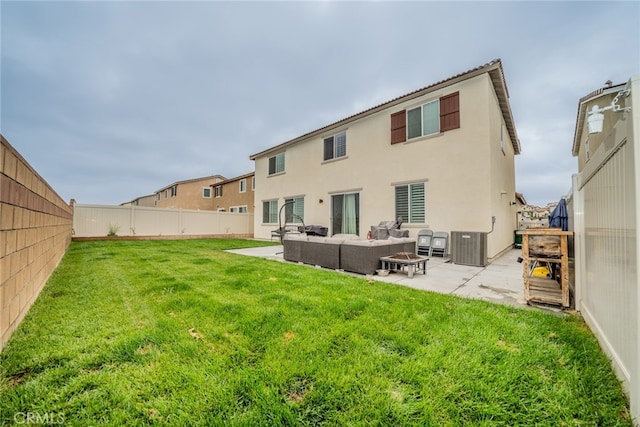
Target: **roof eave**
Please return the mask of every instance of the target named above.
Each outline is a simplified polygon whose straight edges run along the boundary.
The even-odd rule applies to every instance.
[[[212,184],[208,185],[211,187],[214,187],[230,183],[235,181],[239,181],[239,180],[248,178],[256,174],[254,173],[256,172],[250,172],[245,174],[231,178],[222,180],[222,181]]]
[[[203,180],[216,178],[220,178],[221,180],[225,180],[226,178],[221,175],[217,174],[215,175],[202,177],[179,181],[174,182],[154,192],[154,194],[156,194],[177,185],[193,182]]]

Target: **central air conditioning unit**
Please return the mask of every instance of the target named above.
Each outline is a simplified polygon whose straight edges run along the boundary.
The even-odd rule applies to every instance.
[[[451,236],[451,262],[457,264],[475,266],[480,266],[484,267],[488,264],[487,257],[487,232],[474,232],[452,231]]]

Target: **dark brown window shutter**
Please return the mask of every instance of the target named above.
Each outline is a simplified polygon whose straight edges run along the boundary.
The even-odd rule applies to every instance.
[[[391,144],[401,143],[406,141],[406,109],[398,112],[391,115]]]
[[[459,128],[460,124],[459,91],[454,93],[440,98],[440,131],[443,132],[450,130]]]

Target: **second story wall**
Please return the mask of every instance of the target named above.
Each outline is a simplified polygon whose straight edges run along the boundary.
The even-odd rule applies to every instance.
[[[211,185],[221,181],[225,178],[216,174],[213,176],[177,182],[156,192],[155,207],[203,210],[212,210],[212,199],[213,197]]]
[[[573,153],[578,159],[578,171],[581,173],[587,164],[602,145],[612,145],[615,138],[615,133],[612,134],[613,129],[616,122],[623,117],[621,113],[615,112],[611,110],[604,111],[604,120],[602,132],[593,134],[589,134],[587,123],[588,113],[593,106],[597,105],[602,108],[609,106],[619,91],[624,88],[620,85],[607,88],[602,88],[585,97],[582,101],[579,106],[578,118],[577,122]],[[621,97],[618,104],[620,107],[624,107],[629,98]]]
[[[255,186],[254,177],[254,173],[250,173],[242,176],[223,181],[212,187],[212,196],[213,210],[228,212],[253,213],[255,205],[254,200]]]

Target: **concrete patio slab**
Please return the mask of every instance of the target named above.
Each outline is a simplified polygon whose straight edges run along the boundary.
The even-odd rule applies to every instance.
[[[477,299],[513,306],[525,307],[522,265],[516,261],[521,255],[521,249],[512,249],[507,252],[487,266],[481,267],[454,264],[448,259],[432,256],[427,263],[427,274],[416,273],[412,278],[408,278],[407,274],[401,272],[391,273],[387,276],[381,276],[375,275],[366,277],[378,281],[396,284],[422,290]],[[253,256],[285,262],[282,256],[283,247],[279,245],[266,247],[231,250],[227,252],[250,256]],[[354,276],[361,277],[365,276],[354,274]]]

